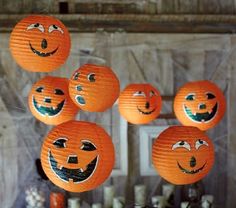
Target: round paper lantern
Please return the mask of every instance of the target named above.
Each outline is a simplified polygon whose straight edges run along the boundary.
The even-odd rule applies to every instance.
[[[150,122],[155,119],[157,118],[157,117],[160,113],[162,104],[162,100],[159,91],[149,84],[130,84],[122,91],[119,97],[119,102],[118,104],[120,113],[125,119],[131,123],[136,124],[144,124]]]
[[[174,100],[174,111],[177,118],[183,125],[191,126],[195,126],[202,130],[206,130],[213,127],[221,120],[224,115],[226,107],[226,102],[223,94],[221,90],[213,83],[209,81],[205,80],[206,81],[199,81],[186,83],[185,85],[181,87],[179,91],[178,91]]]
[[[77,107],[70,98],[68,90],[69,80],[65,78],[47,76],[43,78],[34,84],[30,92],[28,97],[28,101],[29,107],[33,115],[38,119],[46,124],[53,125],[57,125],[64,122],[74,119],[75,116],[78,111]]]
[[[14,28],[11,34],[10,39],[10,49],[13,56],[17,63],[24,69],[29,71],[38,72],[48,72],[54,70],[63,64],[66,60],[69,54],[70,50],[70,36],[66,28],[61,21],[50,16],[33,15],[25,18],[20,21]]]
[[[68,191],[75,192],[81,192],[91,190],[103,183],[109,176],[113,168],[115,159],[113,143],[109,135],[105,131],[104,129],[94,123],[78,121],[69,121],[53,128],[46,137],[43,143],[41,154],[42,165],[46,174],[51,181],[58,186]]]
[[[214,148],[213,144],[209,138],[200,130],[196,127],[186,126],[172,126],[162,132],[155,141],[153,145],[152,154],[152,158],[154,166],[157,170],[161,177],[174,184],[179,185],[194,183],[200,180],[208,174],[213,165],[214,161]]]
[[[82,110],[92,112],[102,112],[111,107],[119,96],[119,81],[114,73],[111,68],[104,66],[99,66],[91,64],[86,64],[81,67],[77,70],[74,73],[70,80],[69,91],[71,98]]]

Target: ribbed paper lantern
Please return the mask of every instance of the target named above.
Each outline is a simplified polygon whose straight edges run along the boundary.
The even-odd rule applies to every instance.
[[[54,70],[63,64],[66,60],[69,54],[70,50],[70,36],[66,28],[61,21],[50,16],[33,15],[25,18],[20,21],[14,28],[11,34],[10,39],[10,49],[13,56],[17,63],[24,69],[29,71],[38,72],[48,72]]]
[[[186,83],[185,85],[181,87],[179,91],[178,91],[174,100],[174,111],[176,116],[180,122],[184,125],[191,126],[195,126],[202,130],[206,130],[213,127],[221,120],[224,115],[226,107],[226,102],[223,94],[221,90],[213,83],[209,81],[205,80],[206,81],[199,81]]]
[[[153,145],[152,158],[154,166],[157,170],[161,177],[174,184],[179,185],[188,184],[196,182],[200,180],[208,174],[213,165],[214,161],[214,148],[213,144],[209,138],[202,131],[195,127],[187,126],[172,126],[162,132],[155,141]]]
[[[51,125],[57,125],[64,122],[74,119],[75,116],[78,111],[78,108],[73,102],[70,98],[68,90],[69,80],[65,78],[47,76],[43,78],[34,84],[32,88],[28,97],[28,101],[29,107],[33,115],[38,119],[46,124]]]
[[[120,114],[128,121],[131,123],[136,124],[144,124],[150,122],[155,119],[157,118],[157,117],[160,113],[162,104],[162,100],[159,91],[149,84],[130,84],[122,91],[119,97],[119,104],[118,102]]]
[[[81,192],[94,189],[105,181],[109,176],[114,165],[114,160],[115,160],[113,143],[111,139],[104,129],[93,123],[78,121],[70,121],[54,127],[44,140],[41,152],[41,159],[43,168],[46,174],[51,181],[58,186],[68,191],[75,192]]]
[[[104,66],[99,66],[91,64],[86,64],[81,67],[75,71],[70,81],[69,90],[71,98],[82,110],[92,112],[102,112],[111,107],[119,96],[120,89],[119,88],[119,81],[114,73],[111,68]]]

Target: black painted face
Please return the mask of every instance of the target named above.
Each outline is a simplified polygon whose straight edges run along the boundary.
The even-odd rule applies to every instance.
[[[36,96],[32,96],[32,100],[34,108],[35,108],[38,113],[44,116],[55,116],[59,114],[61,112],[63,108],[65,103],[65,99],[64,99],[54,107],[53,106],[49,107],[48,107],[53,101],[51,97],[46,97],[46,95],[43,99],[43,103],[45,104],[45,106],[42,104],[39,104],[35,97]],[[60,96],[64,96],[64,92],[60,89],[55,89],[54,92],[55,95]],[[36,93],[42,94],[44,90],[44,88],[45,87],[41,86],[36,89]]]
[[[195,156],[191,155],[191,145],[187,141],[181,140],[183,141],[179,141],[172,146],[172,150],[175,150],[179,148],[183,148],[187,150],[188,150],[188,154],[187,154],[183,157],[189,157],[189,162],[188,166],[193,170],[189,170],[188,168],[184,168],[177,159],[177,165],[181,172],[182,172],[186,174],[192,174],[190,175],[196,174],[203,170],[207,163],[206,161],[200,168],[194,169],[198,162]],[[194,148],[197,152],[198,151],[200,147],[205,146],[209,146],[207,142],[201,139],[198,139],[195,143]]]
[[[98,160],[98,156],[97,156],[87,165],[86,169],[80,168],[69,168],[64,167],[58,164],[60,163],[53,157],[52,152],[50,149],[48,153],[48,158],[50,166],[53,171],[57,176],[59,178],[65,182],[81,183],[82,182],[88,179],[93,174],[96,169],[97,164]],[[83,145],[80,149],[86,153],[86,151],[96,151],[96,147],[89,141],[88,140],[84,140],[82,141]],[[63,138],[58,138],[53,144],[55,148],[61,149],[62,152],[64,147],[65,149],[66,147],[67,139]],[[68,156],[67,161],[68,165],[78,165],[80,158],[80,157],[74,154],[72,154]]]
[[[187,105],[185,105],[183,106],[185,114],[189,118],[193,121],[199,123],[206,123],[210,121],[214,118],[216,114],[218,109],[218,106],[217,101],[215,104],[212,109],[208,110],[207,103],[209,102],[205,101],[207,102],[196,103],[197,106],[198,104],[197,108],[200,112],[193,113],[191,109],[192,108],[187,107]],[[190,94],[186,96],[186,101],[190,102],[197,102],[195,99],[195,94],[191,94],[190,92]],[[211,100],[215,99],[215,95],[211,93],[208,93],[206,94],[207,100]],[[205,112],[201,112],[203,111],[205,111]]]

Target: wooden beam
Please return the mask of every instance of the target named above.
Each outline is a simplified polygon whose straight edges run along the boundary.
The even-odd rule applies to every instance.
[[[236,29],[236,15],[146,15],[122,14],[118,15],[110,14],[75,14],[55,15],[51,14],[54,16],[64,22],[64,23],[68,28],[70,32],[96,32],[100,27],[109,32],[113,32],[122,29],[127,32],[138,33],[234,33]],[[0,32],[10,32],[16,23],[28,15],[10,15],[4,14],[0,16]]]

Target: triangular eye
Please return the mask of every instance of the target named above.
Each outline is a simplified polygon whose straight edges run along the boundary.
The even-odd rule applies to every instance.
[[[193,94],[188,94],[185,99],[189,101],[191,101],[195,100],[195,95]]]
[[[154,97],[152,96],[156,95],[154,91],[152,89],[150,92],[150,97]]]
[[[42,90],[45,89],[41,86],[39,87],[38,88],[37,86],[36,91],[40,93],[44,91]]]
[[[53,142],[53,145],[57,148],[65,148],[66,147],[66,143],[67,139],[65,138],[58,138],[57,140]]]
[[[207,93],[207,95],[206,93],[207,99],[214,99],[215,97],[215,95],[211,93]]]
[[[54,93],[57,95],[64,95],[64,92],[60,89],[55,89]]]
[[[96,150],[96,149],[95,145],[90,142],[86,140],[83,140],[82,143],[84,145],[81,146],[81,150],[88,151],[92,151]]]
[[[77,71],[74,75],[73,79],[76,80],[78,80],[80,73],[78,72]]]

